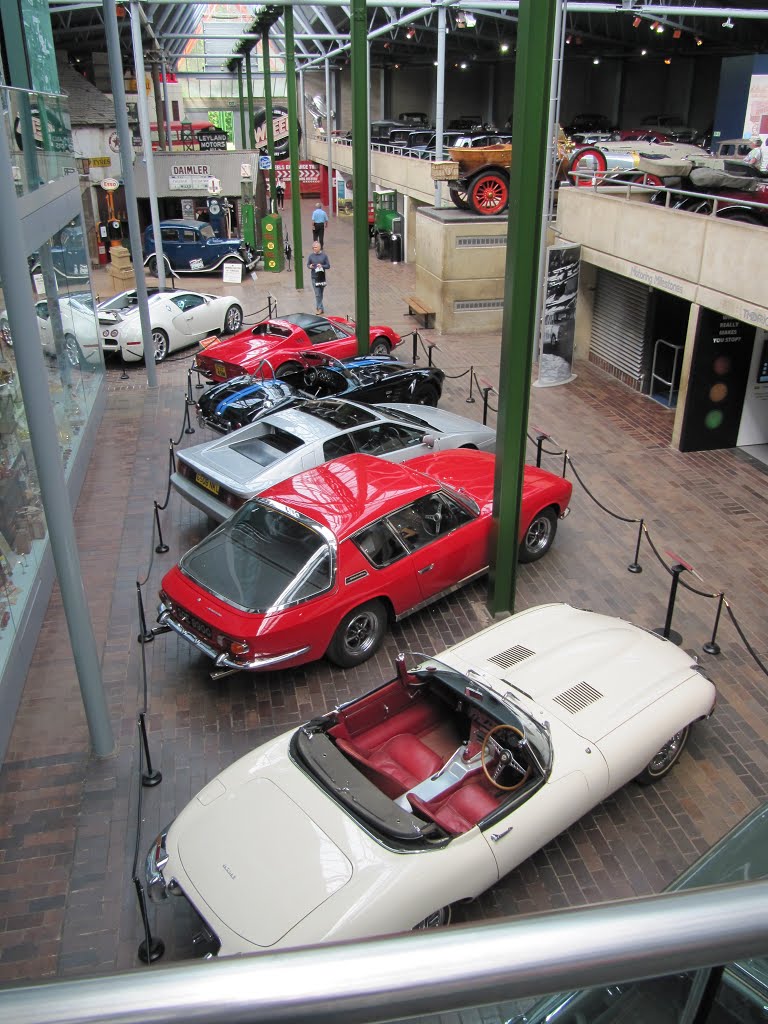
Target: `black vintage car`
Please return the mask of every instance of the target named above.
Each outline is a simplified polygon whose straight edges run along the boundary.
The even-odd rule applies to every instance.
[[[309,351],[301,354],[311,365],[277,379],[246,375],[209,387],[197,403],[200,419],[219,432],[228,432],[251,422],[264,412],[272,410],[297,398],[338,396],[367,403],[403,402],[436,406],[441,396],[445,373],[436,367],[420,367],[383,356],[359,356],[341,360],[323,353]]]

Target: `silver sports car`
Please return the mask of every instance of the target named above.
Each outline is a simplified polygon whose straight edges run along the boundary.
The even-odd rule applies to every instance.
[[[216,522],[224,521],[247,500],[282,480],[334,458],[358,452],[382,456],[389,461],[400,462],[438,450],[464,447],[493,452],[495,448],[495,431],[470,419],[440,409],[417,405],[391,403],[375,407],[331,398],[302,400],[290,407],[277,410],[224,437],[177,452],[177,470],[170,476],[173,487],[185,498]]]

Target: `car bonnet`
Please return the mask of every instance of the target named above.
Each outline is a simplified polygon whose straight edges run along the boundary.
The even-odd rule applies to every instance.
[[[248,943],[267,949],[280,941],[299,922],[337,892],[353,877],[352,862],[321,828],[272,778],[253,776],[239,786],[229,789],[217,778],[207,785],[177,818],[169,837],[176,846],[179,863],[189,882],[179,879],[188,896],[214,928],[217,919]]]
[[[398,410],[416,417],[425,422],[433,429],[442,433],[450,434],[454,433],[475,435],[478,440],[486,439],[490,440],[495,438],[495,431],[489,427],[463,416],[443,409],[430,406],[406,403],[388,403],[382,408]]]
[[[515,697],[522,691],[547,717],[552,716],[586,739],[596,742],[646,709],[694,673],[694,659],[671,643],[623,620],[561,605],[549,605],[529,610],[486,629],[438,657],[465,672],[471,668],[488,678],[497,694],[510,686]]]

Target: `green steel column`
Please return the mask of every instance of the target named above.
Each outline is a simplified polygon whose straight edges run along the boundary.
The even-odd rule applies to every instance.
[[[249,128],[249,148],[255,151],[254,105],[253,107],[253,94],[250,50],[245,53],[246,68],[248,108]]]
[[[295,285],[296,289],[303,289],[303,276],[304,265],[303,256],[300,193],[299,155],[296,73],[295,68],[295,50],[293,6],[285,6],[283,16],[285,37],[287,104],[289,125],[289,158],[291,189],[291,203]]]
[[[264,83],[265,109],[268,151],[270,158],[269,184],[270,190],[270,205],[273,211],[276,212],[276,175],[275,171],[273,109],[272,99],[269,36],[269,32],[266,28],[262,34],[262,59],[264,71]]]
[[[514,610],[518,546],[519,514],[523,480],[533,350],[537,327],[536,303],[547,144],[549,129],[549,99],[556,4],[560,0],[520,0],[514,97],[514,155],[511,170],[505,294],[503,318],[497,432],[497,459],[494,495],[494,549],[492,553],[488,607],[493,614]]]
[[[368,354],[370,340],[369,275],[369,236],[367,198],[369,191],[368,168],[368,114],[369,102],[367,80],[367,66],[368,60],[366,0],[352,0],[350,23],[352,108],[353,188],[354,211],[353,222],[355,285],[355,314],[359,354]]]
[[[245,113],[245,105],[243,83],[242,60],[239,60],[237,65],[238,81],[239,109],[240,113],[241,143],[243,149],[247,149],[247,143]]]

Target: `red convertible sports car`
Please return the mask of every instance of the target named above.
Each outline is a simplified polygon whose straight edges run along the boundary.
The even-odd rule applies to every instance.
[[[358,342],[353,321],[338,317],[325,317],[312,314],[296,313],[283,318],[264,321],[225,340],[217,339],[205,347],[196,357],[195,366],[204,375],[215,382],[247,374],[262,373],[264,377],[291,375],[311,364],[303,355],[303,351],[312,349],[342,359],[358,355]],[[392,328],[384,326],[370,326],[369,355],[387,356],[402,341]]]
[[[336,459],[281,482],[249,502],[184,556],[163,578],[156,633],[172,630],[215,661],[214,679],[235,671],[297,666],[327,656],[333,663],[346,668],[362,663],[378,650],[388,625],[488,571],[495,455],[461,448],[422,456],[400,465],[360,453]],[[567,514],[572,488],[570,481],[526,465],[518,542],[521,561],[534,561],[550,548],[559,519]]]

